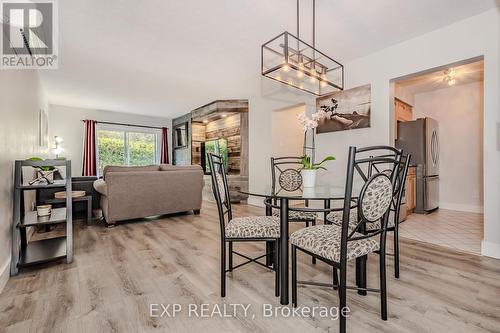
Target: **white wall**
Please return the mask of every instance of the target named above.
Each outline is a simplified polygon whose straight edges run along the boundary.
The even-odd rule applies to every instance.
[[[484,215],[485,220],[484,231],[483,254],[500,258],[500,171],[500,153],[496,147],[496,123],[500,121],[500,85],[499,42],[500,38],[499,11],[494,9],[435,31],[390,47],[346,64],[346,88],[355,87],[370,83],[372,87],[372,103],[371,128],[323,134],[317,136],[318,157],[333,154],[338,159],[329,164],[329,173],[320,173],[318,181],[340,184],[344,184],[346,160],[349,146],[362,146],[391,143],[393,116],[391,110],[393,109],[391,96],[394,92],[389,80],[396,78],[463,60],[483,55],[485,63],[484,94],[484,173],[485,182]],[[314,98],[311,94],[296,93],[294,90],[262,78],[257,86],[253,87],[257,92],[249,96],[250,108],[250,189],[258,183],[269,182],[268,160],[271,154],[271,111],[305,101],[308,111],[314,110]]]
[[[18,159],[24,159],[35,156],[43,157],[45,151],[38,146],[38,115],[41,108],[48,109],[41,93],[37,74],[33,71],[23,70],[12,71],[2,70],[0,74],[0,113],[1,117],[0,126],[0,292],[4,286],[10,273],[11,243],[11,232],[13,204],[13,177],[14,161]]]
[[[394,97],[395,97],[413,106],[415,102],[414,98],[414,94],[408,89],[400,85],[396,84],[394,86]]]
[[[49,131],[52,146],[54,136],[59,136],[63,138],[62,147],[64,149],[61,155],[72,161],[72,174],[79,177],[82,173],[83,155],[83,136],[84,126],[81,120],[88,119],[99,121],[116,122],[137,125],[141,125],[163,127],[168,127],[170,135],[171,133],[171,119],[116,112],[90,109],[78,108],[56,105],[50,105],[49,120]],[[172,150],[171,136],[169,136],[169,153],[171,162]]]
[[[414,118],[430,117],[436,119],[439,123],[440,153],[440,183],[439,187],[440,193],[439,204],[441,208],[463,211],[483,212],[483,154],[482,150],[483,130],[483,82],[475,82],[417,94],[414,97],[414,105],[413,112]]]
[[[285,156],[301,156],[303,152],[303,129],[296,118],[298,114],[305,113],[306,109],[305,105],[299,105],[288,108],[272,111],[272,154],[274,157]]]

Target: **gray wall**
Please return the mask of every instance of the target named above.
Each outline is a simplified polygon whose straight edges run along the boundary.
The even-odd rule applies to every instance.
[[[34,71],[22,70],[2,70],[0,74],[0,113],[1,117],[0,126],[0,292],[4,286],[10,273],[11,240],[11,231],[13,204],[13,170],[14,160],[38,156],[44,157],[48,149],[43,149],[38,146],[38,115],[41,108],[46,109],[46,104],[40,92],[38,77]]]

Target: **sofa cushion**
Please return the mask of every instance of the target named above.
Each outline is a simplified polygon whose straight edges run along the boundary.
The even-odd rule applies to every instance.
[[[159,165],[160,171],[178,171],[195,170],[197,171],[202,169],[201,166],[197,165],[178,165],[164,164]]]
[[[97,179],[99,180],[95,180],[93,184],[94,189],[101,194],[101,195],[106,196],[108,195],[108,191],[106,182],[102,179]]]
[[[147,171],[159,171],[159,165],[138,166],[113,166],[109,165],[104,167],[103,174],[104,178],[106,178],[106,174],[109,172],[126,172]]]

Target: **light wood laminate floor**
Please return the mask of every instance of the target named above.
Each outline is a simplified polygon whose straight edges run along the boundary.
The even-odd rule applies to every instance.
[[[264,303],[279,307],[279,299],[274,296],[273,273],[255,264],[246,266],[228,275],[227,295],[225,299],[219,298],[219,228],[215,206],[205,202],[201,215],[182,215],[154,220],[122,224],[110,229],[99,223],[88,227],[83,224],[75,227],[74,263],[70,264],[47,265],[40,269],[26,270],[9,280],[0,298],[0,332],[288,332],[338,332],[338,322],[329,319],[311,318],[263,318],[261,310]],[[500,261],[455,251],[441,247],[404,239],[401,242],[401,280],[393,279],[392,257],[388,259],[388,298],[389,320],[384,322],[379,317],[379,295],[371,293],[364,297],[349,290],[347,303],[352,311],[347,323],[349,332],[500,332]],[[249,312],[257,316],[244,317],[241,311],[235,318],[189,318],[186,310],[174,318],[154,318],[149,316],[150,303],[179,303],[186,307],[190,303],[228,304],[233,303],[251,304]],[[332,307],[338,304],[337,294],[331,288],[299,287],[299,305]],[[328,282],[331,278],[331,268],[321,263],[313,266],[307,256],[299,255],[299,278]],[[369,255],[368,286],[377,287],[378,275],[378,255]],[[244,205],[234,205],[235,216],[262,213],[262,209]],[[256,254],[263,251],[263,245],[236,245],[238,250]],[[352,284],[354,270],[350,265],[348,275]],[[291,228],[298,229],[299,223]]]

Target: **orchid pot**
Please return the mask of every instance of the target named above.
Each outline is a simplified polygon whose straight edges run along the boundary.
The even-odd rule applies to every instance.
[[[320,163],[316,163],[312,162],[310,156],[304,155],[301,160],[302,166],[301,172],[303,183],[304,188],[314,187],[316,182],[316,174],[318,169],[328,170],[321,165],[328,161],[335,160],[335,157],[331,156],[325,157]]]
[[[313,169],[302,169],[301,172],[303,183],[304,188],[310,188],[315,186],[316,180],[316,176],[317,170]]]

